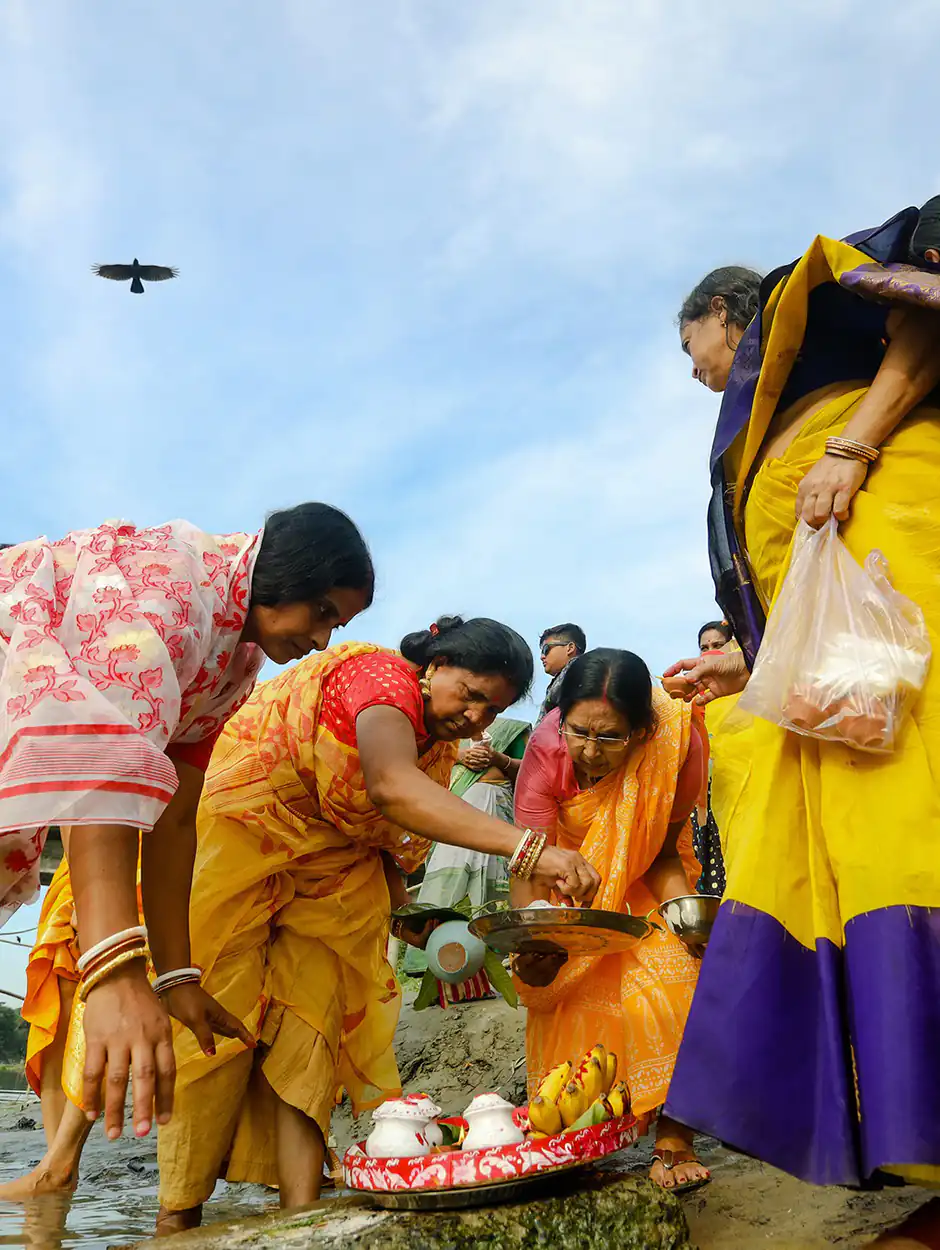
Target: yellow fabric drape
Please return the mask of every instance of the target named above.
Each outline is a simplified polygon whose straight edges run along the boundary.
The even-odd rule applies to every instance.
[[[60,979],[76,983],[79,979],[76,967],[79,952],[74,921],[74,904],[67,864],[63,856],[43,900],[37,928],[37,937],[27,964],[27,991],[21,1014],[30,1027],[28,1037],[25,1069],[28,1082],[35,1093],[40,1094],[44,1053],[54,1041],[59,1026],[61,1012]],[[81,1055],[81,1068],[85,1064]]]
[[[400,990],[386,956],[389,919],[389,896],[380,852],[388,851],[409,869],[423,859],[429,845],[391,824],[369,803],[357,753],[334,737],[321,714],[324,679],[344,662],[382,649],[363,644],[345,644],[311,658],[259,688],[226,727],[213,754],[199,811],[197,856],[191,915],[193,958],[204,969],[203,986],[246,1023],[261,1045],[254,1055],[236,1041],[220,1040],[215,1057],[203,1056],[191,1035],[178,1030],[175,1041],[178,1070],[176,1110],[159,1143],[161,1201],[173,1210],[194,1206],[208,1198],[223,1165],[226,1178],[276,1185],[272,1091],[314,1119],[326,1135],[336,1090],[345,1087],[359,1112],[401,1091],[392,1045],[400,1007]],[[457,746],[438,742],[419,758],[419,767],[438,784],[447,785]]]
[[[551,985],[540,989],[516,983],[528,1010],[526,1041],[527,1064],[531,1091],[550,1067],[569,1058],[577,1059],[598,1041],[617,1054],[632,1095],[634,1113],[644,1115],[664,1102],[700,966],[676,938],[663,929],[624,954],[571,958]],[[593,907],[645,916],[657,903],[642,879],[663,846],[673,806],[679,772],[688,754],[692,716],[690,708],[657,689],[653,691],[657,725],[654,736],[619,769],[562,805],[557,844],[580,852],[600,873],[603,883]],[[687,825],[681,841],[691,844],[691,831]]]
[[[705,713],[711,756],[711,783],[710,800],[712,813],[718,830],[726,874],[734,851],[729,842],[728,832],[733,826],[735,810],[750,771],[752,740],[753,717],[738,708],[739,695],[719,699],[706,706]]]

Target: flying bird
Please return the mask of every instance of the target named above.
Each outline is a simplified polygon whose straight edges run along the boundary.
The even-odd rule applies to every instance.
[[[164,281],[178,276],[177,268],[155,265],[141,265],[135,257],[132,264],[101,264],[92,266],[92,270],[97,276],[120,282],[130,281],[130,292],[137,294],[145,293],[142,280],[150,282]]]

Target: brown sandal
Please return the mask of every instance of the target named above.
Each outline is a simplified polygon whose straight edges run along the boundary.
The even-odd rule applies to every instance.
[[[655,1147],[652,1152],[653,1161],[659,1161],[665,1171],[671,1172],[677,1167],[693,1163],[704,1166],[692,1150],[676,1151]],[[669,1187],[659,1186],[666,1192],[673,1193],[688,1192],[701,1187],[711,1182],[710,1174],[696,1180],[690,1180]]]

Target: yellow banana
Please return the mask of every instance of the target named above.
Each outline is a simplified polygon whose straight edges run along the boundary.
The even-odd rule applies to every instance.
[[[549,1071],[540,1084],[537,1095],[548,1102],[556,1103],[562,1091],[570,1079],[572,1067],[571,1061],[566,1061]]]
[[[629,1115],[631,1108],[631,1104],[629,1092],[625,1082],[621,1081],[616,1084],[607,1095],[607,1101],[614,1116],[619,1117]]]
[[[608,1093],[614,1086],[616,1079],[618,1067],[618,1063],[617,1056],[611,1052],[606,1055],[606,1066],[604,1092]]]
[[[585,1109],[591,1105],[604,1091],[605,1070],[593,1054],[581,1064],[571,1081],[583,1089],[585,1097]]]
[[[605,1047],[601,1044],[597,1043],[591,1049],[585,1057],[585,1059],[596,1058],[601,1066],[602,1071],[605,1071],[607,1054]]]
[[[561,1113],[557,1104],[537,1095],[531,1102],[528,1110],[530,1125],[535,1131],[548,1136],[562,1132],[563,1122]]]
[[[589,1105],[583,1086],[572,1081],[565,1088],[559,1096],[557,1105],[565,1128],[568,1128],[577,1121]]]

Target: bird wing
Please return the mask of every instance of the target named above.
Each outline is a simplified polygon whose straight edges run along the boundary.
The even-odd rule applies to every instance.
[[[144,281],[154,282],[168,280],[178,276],[178,269],[170,267],[155,265],[140,265],[138,270],[140,278]]]
[[[132,265],[120,264],[98,264],[92,266],[92,270],[97,276],[117,281],[130,281],[134,275],[134,269]]]

